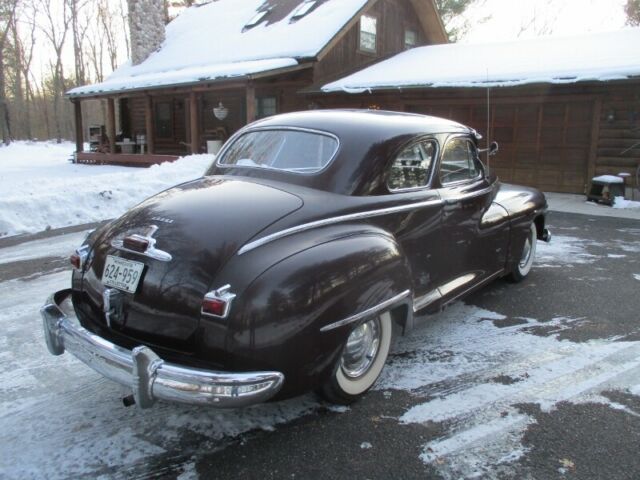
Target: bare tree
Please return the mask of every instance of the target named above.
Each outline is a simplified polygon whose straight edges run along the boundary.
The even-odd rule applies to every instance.
[[[0,115],[2,122],[2,132],[4,145],[8,145],[11,141],[12,137],[11,128],[11,122],[6,93],[6,86],[7,66],[6,64],[9,34],[13,23],[17,7],[18,0],[1,0],[0,3]]]
[[[627,0],[625,7],[625,12],[627,16],[627,24],[631,26],[640,26],[640,0]]]
[[[38,7],[43,20],[39,27],[41,31],[48,40],[55,55],[54,59],[49,64],[53,81],[51,91],[53,98],[53,103],[55,122],[56,138],[58,142],[62,141],[63,107],[62,103],[64,93],[66,89],[66,82],[64,73],[63,52],[72,19],[70,5],[71,0],[65,0],[62,2],[56,2],[51,0],[37,0]],[[51,5],[55,2],[55,6]]]

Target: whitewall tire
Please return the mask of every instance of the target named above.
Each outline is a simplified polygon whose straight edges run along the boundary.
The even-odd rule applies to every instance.
[[[524,242],[523,248],[520,259],[514,268],[510,275],[510,279],[515,282],[522,281],[529,273],[532,267],[534,261],[537,241],[537,230],[535,224],[532,222],[527,236]]]
[[[346,343],[333,375],[320,391],[321,395],[330,402],[341,404],[350,404],[357,400],[369,390],[375,383],[383,369],[387,359],[392,341],[393,327],[391,316],[388,311],[353,328]]]

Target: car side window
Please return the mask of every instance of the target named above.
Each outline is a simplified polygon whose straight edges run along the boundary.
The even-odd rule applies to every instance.
[[[440,167],[440,180],[443,185],[477,178],[480,173],[479,163],[476,158],[476,149],[472,142],[465,138],[454,138],[447,143],[443,151]]]
[[[402,150],[399,155],[395,158],[391,166],[388,183],[389,190],[394,191],[423,187],[427,185],[429,180],[431,168],[435,157],[436,147],[434,141],[424,141],[409,146]]]

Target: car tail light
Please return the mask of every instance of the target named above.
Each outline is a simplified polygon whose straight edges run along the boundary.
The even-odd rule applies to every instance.
[[[70,257],[70,262],[74,269],[79,270],[83,270],[86,264],[89,254],[89,245],[83,245],[74,252]]]
[[[149,238],[136,234],[128,236],[123,239],[123,247],[127,249],[142,253],[144,253],[148,248],[150,244]]]
[[[225,286],[207,293],[203,299],[201,309],[201,313],[204,315],[220,318],[227,318],[231,305],[232,300],[237,296],[230,292],[230,285],[225,285]]]

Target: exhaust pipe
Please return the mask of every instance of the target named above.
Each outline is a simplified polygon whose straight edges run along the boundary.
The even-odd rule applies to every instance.
[[[134,395],[128,395],[122,399],[123,404],[125,407],[129,407],[135,405],[136,401],[135,400]]]

